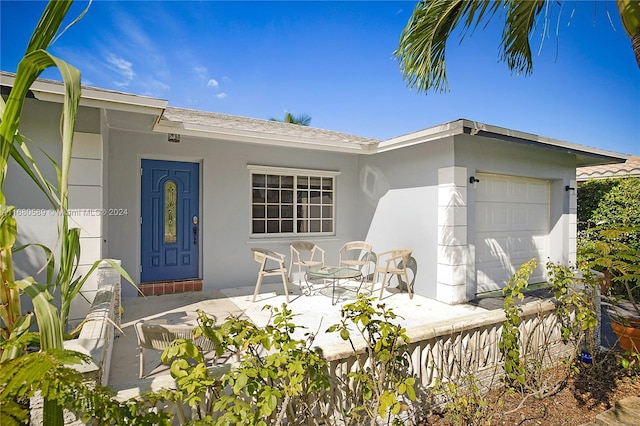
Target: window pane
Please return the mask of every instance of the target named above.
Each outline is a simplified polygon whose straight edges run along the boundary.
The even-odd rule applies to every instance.
[[[270,218],[279,218],[279,210],[280,210],[278,205],[268,205],[267,208],[267,217]]]
[[[322,189],[325,190],[332,190],[333,188],[333,178],[323,178],[322,181]]]
[[[283,203],[287,203],[292,204],[293,202],[293,191],[287,190],[283,190],[281,193],[281,202]]]
[[[297,187],[301,189],[307,189],[309,184],[309,180],[308,177],[304,176],[298,176],[297,179]]]
[[[251,192],[253,192],[253,203],[265,203],[266,201],[266,194],[265,190],[261,189],[255,189]]]
[[[284,188],[293,188],[294,186],[294,177],[292,176],[281,176],[281,187]]]
[[[322,217],[320,215],[321,211],[319,206],[310,206],[309,209],[309,218],[318,218]]]
[[[267,202],[270,203],[279,203],[280,201],[280,192],[277,190],[268,190],[267,193]]]
[[[331,220],[323,220],[322,223],[322,232],[333,232],[333,221]]]
[[[252,228],[252,232],[257,234],[260,233],[265,233],[265,222],[261,220],[253,220],[252,222],[253,226]]]
[[[268,175],[267,178],[267,187],[272,188],[276,188],[280,187],[280,176],[276,175]]]
[[[310,232],[320,232],[321,228],[320,227],[320,221],[318,220],[311,220],[310,223]]]
[[[327,192],[323,192],[322,197],[322,204],[332,204],[333,202],[333,193]]]
[[[293,218],[293,205],[283,205],[281,208],[281,218]]]
[[[309,185],[311,189],[320,189],[321,187],[321,178],[319,177],[310,177],[309,180]]]
[[[253,205],[252,208],[252,217],[255,218],[265,218],[265,206],[263,205]]]
[[[298,220],[297,225],[297,231],[300,232],[305,232],[308,230],[308,226],[307,225],[308,221],[304,220]]]
[[[284,232],[293,232],[293,220],[283,220],[282,223],[282,227],[281,231]]]
[[[265,175],[254,174],[252,179],[253,181],[252,183],[254,187],[265,187],[266,177]]]
[[[277,220],[268,220],[267,223],[267,233],[279,233],[279,221]]]
[[[333,208],[329,206],[323,206],[322,209],[322,218],[326,218],[325,219],[334,217],[333,216]]]
[[[311,191],[310,194],[310,198],[309,202],[315,204],[319,204],[321,203],[320,192],[318,191]]]

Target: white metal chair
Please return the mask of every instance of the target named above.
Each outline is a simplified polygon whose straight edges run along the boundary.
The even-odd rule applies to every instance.
[[[258,276],[252,302],[254,302],[259,292],[262,281],[265,276],[270,276],[281,275],[283,283],[286,301],[289,304],[288,289],[288,276],[287,269],[284,264],[285,260],[285,255],[267,249],[253,248],[250,250],[252,251],[254,260],[260,264],[260,268],[258,272]]]
[[[306,268],[314,266],[325,266],[325,250],[314,243],[305,241],[297,241],[290,244],[290,257],[291,255],[289,270],[289,277],[291,277],[292,269],[295,264],[298,268],[298,277],[300,283],[302,280],[302,268]]]
[[[375,256],[372,251],[372,245],[364,241],[352,241],[344,244],[339,251],[339,262],[340,266],[345,266],[361,270],[362,274],[365,279],[369,277],[371,273],[371,263]]]
[[[378,254],[378,262],[376,268],[376,277],[379,277],[380,274],[384,274],[381,286],[379,299],[382,299],[384,289],[387,284],[387,275],[394,275],[397,277],[400,290],[403,291],[404,283],[406,283],[406,287],[411,299],[413,294],[407,271],[410,261],[412,253],[412,250],[407,248],[398,248]],[[392,279],[389,276],[389,281]],[[403,277],[404,281],[400,278]]]

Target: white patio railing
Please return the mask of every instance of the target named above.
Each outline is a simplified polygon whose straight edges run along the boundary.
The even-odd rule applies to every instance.
[[[458,379],[463,376],[472,375],[486,389],[497,386],[502,381],[504,360],[499,346],[505,315],[501,309],[408,329],[407,334],[410,339],[408,351],[409,361],[409,369],[406,373],[415,376],[418,390],[424,391],[433,386],[437,377],[445,381]],[[554,304],[548,300],[527,303],[521,307],[521,322],[520,326],[522,355],[524,360],[534,360],[548,367],[555,365],[564,357],[570,356],[575,348],[562,342],[561,325],[554,313]],[[341,389],[342,384],[349,382],[347,375],[359,367],[358,356],[366,366],[366,348],[356,346],[356,352],[349,350],[325,352],[325,357],[329,362],[331,382],[331,391],[326,396],[326,415],[331,411],[339,413],[358,402],[352,399],[362,399],[361,395],[351,393],[351,400],[345,401]]]

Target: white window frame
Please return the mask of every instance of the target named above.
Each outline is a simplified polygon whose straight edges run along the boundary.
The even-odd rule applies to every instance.
[[[251,238],[268,238],[281,237],[304,236],[335,236],[336,216],[337,176],[341,173],[337,171],[292,168],[252,165],[248,165],[247,167],[250,173],[249,180],[250,192],[249,190],[250,220],[249,226]],[[268,221],[266,213],[264,218],[254,218],[254,205],[253,190],[254,192],[253,177],[256,174],[260,175],[285,176],[293,178],[293,232],[268,232],[268,226],[265,222],[265,233],[254,233],[254,219]],[[298,210],[299,207],[297,194],[298,190],[297,184],[298,178],[333,178],[331,206],[331,218],[323,218],[321,212],[320,217],[307,219],[316,219],[321,222],[324,220],[330,220],[332,224],[330,232],[326,232],[298,231]],[[282,220],[282,216],[278,216],[277,220]],[[320,212],[324,208],[321,203]]]

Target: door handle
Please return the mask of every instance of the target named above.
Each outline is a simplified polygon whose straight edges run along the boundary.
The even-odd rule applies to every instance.
[[[193,229],[193,244],[195,245],[197,244],[198,232],[198,218],[197,216],[193,216],[192,220],[193,226],[192,231]]]

